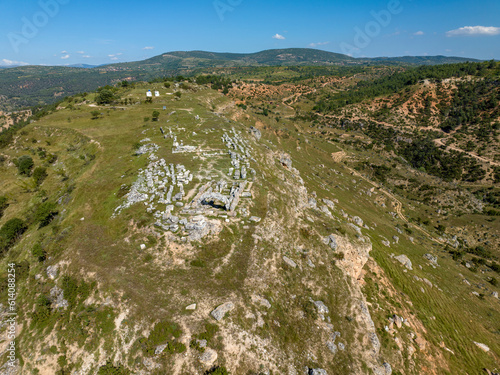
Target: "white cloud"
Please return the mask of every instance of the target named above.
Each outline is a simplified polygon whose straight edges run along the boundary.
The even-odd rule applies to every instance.
[[[310,42],[309,47],[313,47],[314,49],[314,47],[326,45],[330,43],[331,42],[320,42],[316,43],[311,43]]]
[[[14,61],[6,59],[2,59],[1,61],[0,59],[0,66],[14,66],[25,65],[29,65],[29,63],[17,61]]]
[[[67,54],[63,56],[61,56],[61,59],[67,59],[71,57],[69,56],[71,55]]]
[[[144,50],[152,50],[156,47],[151,46],[147,46],[142,49]]]
[[[447,37],[464,36],[491,36],[500,34],[500,27],[473,26],[467,26],[457,29],[446,32]]]
[[[81,57],[86,58],[91,58],[91,56],[89,55],[84,55]]]
[[[280,40],[285,40],[286,38],[282,35],[278,34],[274,34],[276,35],[272,36],[272,38]]]
[[[417,36],[421,36],[425,34],[423,31],[418,31],[413,34],[413,35]]]
[[[86,52],[82,51],[77,51],[78,54],[83,54]]]
[[[114,61],[119,59],[117,58],[119,57],[111,57],[111,60],[115,60]]]
[[[67,54],[67,52],[68,51],[65,50],[61,51],[61,54]]]

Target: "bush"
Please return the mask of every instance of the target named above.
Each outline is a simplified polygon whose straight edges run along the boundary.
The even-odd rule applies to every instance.
[[[45,202],[40,204],[35,211],[34,218],[35,222],[39,222],[39,228],[45,227],[49,224],[58,213],[56,209],[56,204],[49,202]]]
[[[197,267],[202,268],[206,267],[206,265],[204,261],[199,259],[198,259],[191,261],[191,265],[194,267]]]
[[[0,251],[5,251],[15,243],[18,239],[27,229],[27,225],[22,219],[15,218],[6,222],[0,229]]]
[[[35,306],[35,310],[32,315],[33,323],[36,324],[42,323],[46,321],[50,318],[52,312],[51,305],[51,301],[47,296],[43,295],[38,298]]]
[[[100,116],[100,112],[98,110],[95,110],[91,111],[91,113],[92,117],[90,117],[94,120],[99,118]]]
[[[494,262],[492,264],[488,266],[491,269],[497,273],[500,273],[500,265]]]
[[[33,172],[33,178],[37,186],[40,186],[43,182],[48,176],[47,171],[46,173],[46,168],[42,167],[36,167]]]
[[[220,366],[213,368],[205,372],[205,375],[229,375],[229,374],[228,370],[224,367]]]
[[[97,373],[97,375],[129,375],[130,371],[121,365],[115,366],[113,364],[109,359],[106,364],[106,365],[100,367]]]
[[[491,285],[496,286],[498,285],[498,281],[495,277],[491,277],[488,281]]]
[[[492,253],[490,251],[486,249],[482,246],[477,246],[474,248],[470,248],[466,249],[466,252],[470,254],[476,255],[483,258],[490,258],[492,257]]]
[[[168,347],[170,347],[169,352],[179,352],[176,350],[185,350],[185,345],[179,346],[176,342],[171,342],[172,337],[176,338],[180,337],[182,331],[176,323],[172,323],[167,321],[163,321],[157,323],[151,332],[147,339],[141,339],[141,344],[143,344],[145,352],[150,355],[154,355],[155,349],[158,345],[164,344],[169,340]]]
[[[4,211],[8,206],[8,199],[4,196],[0,196],[0,219],[3,215]]]
[[[36,258],[37,258],[38,262],[43,262],[46,258],[46,252],[42,247],[40,243],[36,243],[38,244],[35,244],[31,251],[33,256]]]
[[[33,159],[28,155],[24,155],[19,158],[15,163],[17,167],[20,174],[24,175],[29,176],[34,165]]]

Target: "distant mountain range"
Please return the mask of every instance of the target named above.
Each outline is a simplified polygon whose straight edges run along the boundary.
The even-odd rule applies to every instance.
[[[96,66],[84,64],[68,66],[21,66],[13,68],[1,67],[0,74],[0,109],[12,109],[39,104],[51,103],[64,96],[94,90],[100,86],[126,79],[133,80],[149,80],[164,76],[187,75],[202,72],[206,68],[227,67],[293,66],[324,66],[415,65],[430,65],[471,61],[476,62],[480,60],[468,58],[439,56],[419,56],[364,58],[354,58],[346,55],[319,50],[294,48],[295,49],[279,49],[267,50],[255,53],[220,53],[201,51],[184,52],[180,51],[166,53],[141,61]]]

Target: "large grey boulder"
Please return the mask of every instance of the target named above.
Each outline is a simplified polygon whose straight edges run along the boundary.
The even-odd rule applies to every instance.
[[[260,130],[252,126],[251,128],[250,126],[249,132],[258,140],[262,139],[261,138],[261,134]]]
[[[217,360],[218,356],[216,351],[212,349],[208,348],[206,348],[204,352],[199,358],[200,362],[207,366],[210,366]]]
[[[232,302],[228,302],[219,306],[214,310],[211,313],[211,315],[215,320],[219,321],[223,319],[227,312],[232,311],[235,307],[235,306]]]
[[[431,264],[436,265],[438,260],[437,256],[435,256],[429,253],[428,253],[423,256],[423,257],[428,260],[429,260]]]
[[[352,218],[354,219],[353,220],[355,224],[361,227],[363,227],[363,221],[360,217],[356,216]]]
[[[53,280],[57,277],[58,271],[58,265],[54,265],[52,266],[48,266],[46,270],[46,272],[49,278]]]
[[[54,286],[50,291],[50,296],[52,301],[55,308],[59,309],[68,307],[69,304],[67,300],[64,299],[64,294],[63,290],[56,286]]]
[[[283,256],[283,261],[288,265],[293,268],[296,268],[297,266],[297,264],[291,259],[285,256]]]
[[[387,375],[391,375],[392,373],[392,368],[390,364],[386,362],[382,364],[385,369],[385,374]]]
[[[338,247],[337,241],[335,236],[332,234],[325,238],[324,241],[327,245],[329,245],[332,250],[336,251]]]
[[[327,306],[321,301],[315,301],[314,304],[315,305],[317,309],[319,314],[328,314],[329,312],[329,310]]]
[[[410,260],[406,255],[402,254],[403,255],[396,256],[395,259],[397,260],[408,269],[411,270],[412,270],[412,264]]]

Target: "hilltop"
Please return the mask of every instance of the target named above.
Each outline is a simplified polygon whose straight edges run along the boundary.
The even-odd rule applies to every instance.
[[[3,256],[0,276],[7,280],[7,263],[16,263],[19,322],[17,364],[22,373],[55,374],[314,374],[466,374],[494,372],[500,367],[498,283],[500,236],[499,146],[498,111],[500,64],[494,62],[411,68],[396,66],[310,67],[219,67],[216,74],[162,79],[152,82],[125,82],[65,98],[53,106],[36,109],[29,119],[0,134],[0,244]],[[0,294],[4,315],[8,295],[5,287]],[[469,140],[477,146],[467,150]]]

